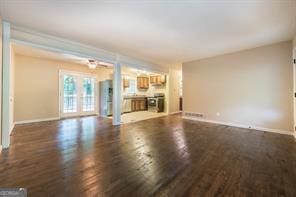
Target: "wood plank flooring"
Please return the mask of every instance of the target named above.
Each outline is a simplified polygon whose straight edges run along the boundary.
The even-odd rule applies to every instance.
[[[3,150],[0,155],[0,187],[23,187],[27,188],[29,196],[186,196],[296,196],[296,142],[292,136],[269,133],[220,125],[183,120],[180,115],[173,115],[119,126],[111,126],[111,120],[97,117],[87,117],[29,124],[17,125],[14,130],[11,137],[12,142],[9,150]]]

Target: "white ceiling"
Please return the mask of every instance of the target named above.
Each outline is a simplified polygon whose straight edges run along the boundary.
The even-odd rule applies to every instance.
[[[87,65],[88,60],[83,58],[77,57],[72,55],[57,53],[44,50],[30,47],[28,46],[16,44],[12,44],[13,50],[15,54],[18,54],[31,57],[44,58],[46,59],[57,60],[74,63],[77,64]]]
[[[296,34],[296,0],[182,0],[116,0],[104,1],[86,0],[82,1],[76,0],[0,0],[0,13],[2,18],[14,24],[45,33],[79,42],[159,64],[165,64],[178,63],[256,47],[292,39]]]
[[[86,58],[75,56],[74,55],[58,53],[45,50],[31,47],[29,46],[12,43],[13,52],[16,54],[18,54],[31,57],[42,58],[61,61],[77,64],[80,64],[86,66],[87,68],[88,64],[88,59]],[[99,60],[97,66],[101,66],[107,68],[105,67],[112,68],[113,70],[113,65],[109,65],[108,63],[100,61]]]

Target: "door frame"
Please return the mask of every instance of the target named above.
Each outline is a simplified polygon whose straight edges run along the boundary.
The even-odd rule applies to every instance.
[[[296,46],[294,46],[292,51],[293,55],[292,61],[293,69],[293,123],[294,121],[293,130],[294,136],[296,139],[296,62],[293,61],[296,61]]]
[[[98,100],[97,81],[98,83],[97,75],[91,73],[75,71],[71,70],[60,69],[59,72],[59,118],[63,118],[79,116],[98,115]],[[85,76],[86,77],[91,77],[95,79],[94,91],[95,99],[95,110],[92,112],[82,112],[81,107],[78,103],[77,106],[77,112],[75,113],[71,113],[67,114],[63,113],[63,93],[62,95],[63,87],[63,81],[62,76],[65,74],[67,74],[76,76],[77,78],[78,79],[81,77]],[[81,91],[80,89],[79,91],[80,87],[77,92],[77,102],[81,102],[80,95],[81,95]],[[80,86],[83,84],[80,84],[79,79],[78,82],[78,86]]]

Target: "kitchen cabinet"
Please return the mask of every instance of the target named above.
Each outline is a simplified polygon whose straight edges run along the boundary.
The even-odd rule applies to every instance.
[[[166,76],[164,75],[152,75],[154,76],[150,76],[150,84],[154,86],[161,85],[165,84],[166,80]]]
[[[159,78],[158,76],[150,76],[150,83],[152,84],[156,84],[158,82]]]
[[[149,78],[144,76],[141,76],[137,77],[137,88],[140,89],[148,89],[149,87]]]
[[[147,99],[145,98],[133,98],[131,101],[131,110],[132,112],[137,111],[143,111],[147,110]]]
[[[123,82],[123,88],[128,88],[130,84],[129,83],[129,79],[125,79],[124,77]]]

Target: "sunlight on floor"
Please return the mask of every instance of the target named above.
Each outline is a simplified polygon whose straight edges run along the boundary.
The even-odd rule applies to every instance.
[[[121,123],[125,124],[126,123],[135,122],[152,118],[155,118],[167,115],[168,114],[164,112],[158,113],[146,111],[137,111],[139,112],[134,112],[122,114],[121,117]]]

